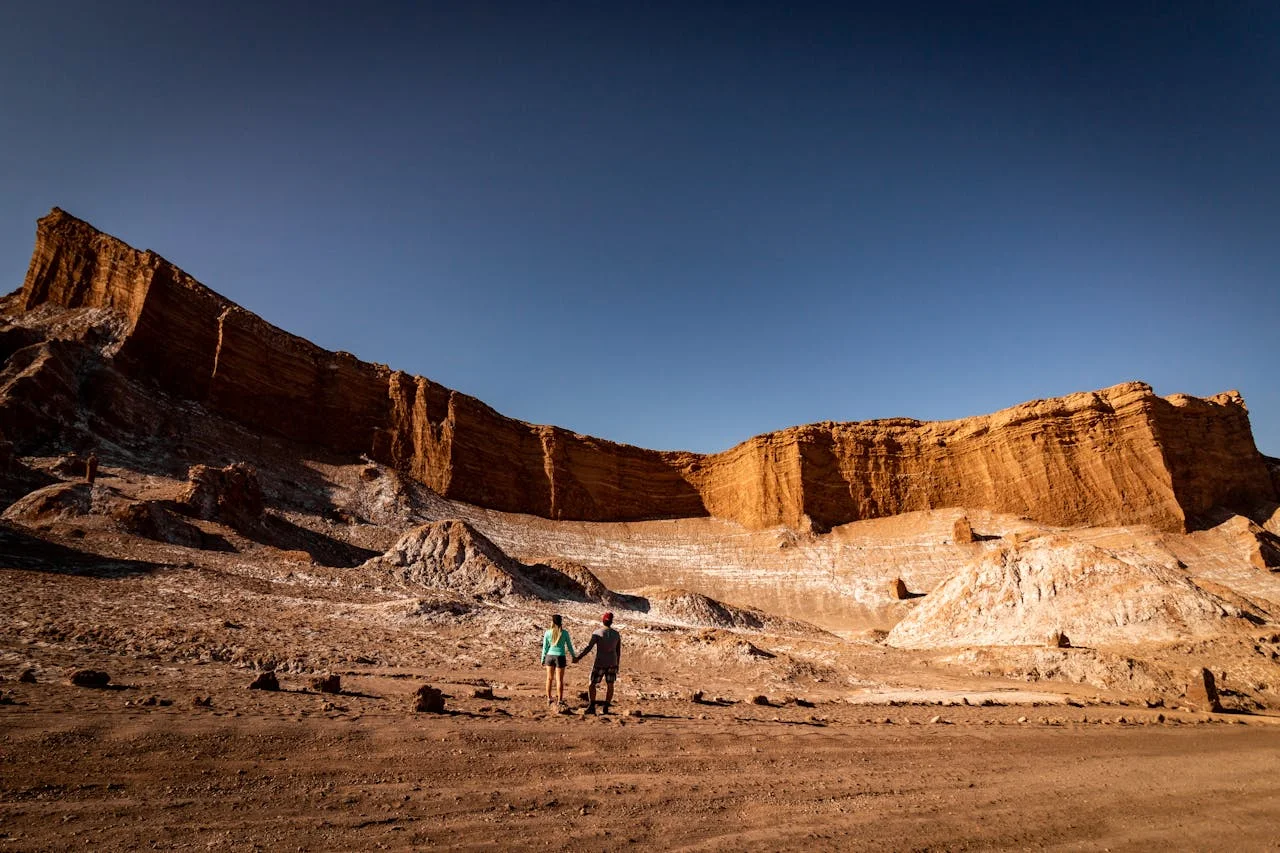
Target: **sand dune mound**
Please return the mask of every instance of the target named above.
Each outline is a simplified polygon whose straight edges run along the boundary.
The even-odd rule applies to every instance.
[[[777,631],[790,634],[815,635],[826,633],[817,627],[801,621],[773,615],[757,609],[735,606],[690,590],[664,587],[644,587],[625,597],[631,609],[642,609],[655,616],[697,625],[718,628]]]
[[[556,592],[562,597],[612,604],[619,599],[592,571],[583,565],[559,558],[546,558],[521,566],[525,576],[549,592]]]
[[[1060,537],[1047,537],[997,550],[970,564],[923,600],[921,604],[888,634],[887,644],[905,648],[1040,644],[1057,631],[1065,632],[1075,646],[1168,641],[1194,636],[1212,636],[1231,629],[1231,620],[1256,615],[1197,586],[1171,555],[1165,563],[1132,552],[1112,551]]]
[[[451,519],[426,523],[407,532],[385,553],[364,563],[360,569],[382,575],[406,587],[424,587],[484,598],[519,596],[550,600],[602,600],[611,594],[589,569],[573,564],[556,566],[545,563],[527,565],[511,557],[467,522]]]
[[[404,585],[444,589],[461,594],[494,597],[516,594],[529,594],[533,592],[519,571],[519,564],[467,523],[455,519],[424,524],[405,533],[387,552],[364,563],[360,568],[365,571],[382,572]]]
[[[87,515],[91,512],[93,494],[92,487],[83,483],[56,483],[36,490],[22,497],[9,506],[3,513],[4,518],[17,521],[36,522],[70,518]]]

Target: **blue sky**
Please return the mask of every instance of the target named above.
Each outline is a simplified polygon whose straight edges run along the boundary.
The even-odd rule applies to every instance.
[[[568,4],[558,3],[285,4],[67,3],[0,4],[0,275],[16,289],[27,267],[35,220],[56,204],[139,247],[154,249],[210,286],[289,332],[456,387],[515,417],[658,449],[720,450],[759,432],[820,420],[965,417],[1029,400],[1142,378],[1163,394],[1243,392],[1261,451],[1280,456],[1280,389],[1275,381],[1280,313],[1280,8],[1271,3]]]

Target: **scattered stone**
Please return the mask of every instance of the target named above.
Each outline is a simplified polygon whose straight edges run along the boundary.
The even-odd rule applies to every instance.
[[[438,713],[444,713],[445,707],[443,694],[440,690],[424,684],[417,689],[413,695],[413,708],[415,712]]]
[[[630,717],[637,718],[643,717],[643,712],[639,709],[631,709],[626,712],[626,716]]]
[[[1188,701],[1214,712],[1221,712],[1222,710],[1213,673],[1205,668],[1199,668],[1192,671],[1190,682],[1186,690],[1186,697]]]
[[[472,690],[472,698],[492,700],[495,698],[492,688],[488,687],[478,687]]]
[[[910,594],[904,581],[900,577],[894,579],[890,585],[889,592],[890,598],[897,600],[905,600],[909,598]]]
[[[928,721],[932,724],[939,724],[943,722],[941,715],[935,715]]]
[[[1025,716],[1020,716],[1017,720],[1018,723],[1022,723],[1024,724],[1028,722],[1028,718]]]
[[[103,671],[87,669],[74,671],[70,677],[70,683],[76,686],[89,688],[102,689],[107,687],[111,683],[111,678],[109,674]]]
[[[1066,634],[1059,630],[1052,633],[1048,638],[1047,645],[1052,648],[1072,648],[1071,643]]]
[[[329,675],[315,677],[311,681],[312,688],[318,692],[336,694],[341,692],[341,683],[340,676],[336,674],[327,674]]]
[[[33,668],[26,668],[19,676],[18,681],[22,683],[34,684],[37,683],[37,679],[35,671]]]
[[[206,707],[204,708],[212,707],[213,701],[211,696],[197,696],[192,698],[192,706],[195,707]]]
[[[815,707],[815,703],[811,701],[801,698],[796,698],[794,702],[796,706],[806,708],[811,708]]]
[[[578,811],[579,815],[585,816],[589,813],[587,805],[583,804]]]
[[[975,536],[967,516],[962,516],[955,521],[953,528],[953,542],[957,544],[966,544],[975,542]]]
[[[767,696],[763,695],[757,695],[751,699],[752,704],[760,706],[770,706],[771,704]]]
[[[249,686],[250,690],[278,691],[280,688],[278,679],[274,671],[266,671],[259,674]]]
[[[704,691],[694,691],[690,696],[690,702],[697,704],[702,704],[704,701]]]

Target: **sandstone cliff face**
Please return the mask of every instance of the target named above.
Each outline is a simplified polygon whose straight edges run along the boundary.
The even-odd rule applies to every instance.
[[[228,302],[152,252],[138,251],[58,209],[38,223],[35,252],[16,307],[19,313],[47,306],[106,309],[119,314],[125,328],[115,359],[119,368],[256,430],[344,454],[362,454],[406,472],[444,496],[495,509],[555,518],[603,521],[714,515],[755,529],[779,524],[822,527],[916,510],[962,505],[1019,514],[1052,524],[1144,523],[1175,531],[1216,506],[1246,511],[1277,498],[1275,485],[1252,440],[1243,400],[1232,393],[1205,400],[1178,396],[1162,399],[1141,383],[1026,404],[983,417],[937,423],[904,420],[813,424],[760,436],[714,455],[650,451],[506,418],[477,400],[424,379],[317,347]]]

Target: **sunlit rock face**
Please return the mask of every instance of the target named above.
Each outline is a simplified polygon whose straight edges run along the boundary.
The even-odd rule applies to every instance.
[[[361,454],[404,471],[443,496],[494,509],[560,519],[603,521],[713,516],[758,529],[779,525],[819,530],[847,522],[943,507],[967,507],[1020,515],[1051,525],[1149,524],[1163,530],[1184,530],[1218,507],[1245,512],[1277,499],[1277,485],[1253,441],[1245,405],[1234,391],[1204,400],[1180,395],[1161,398],[1142,382],[1024,404],[990,415],[932,424],[905,419],[807,425],[761,435],[718,454],[650,451],[504,417],[480,401],[420,377],[325,350],[277,328],[213,292],[151,251],[138,251],[57,208],[38,223],[36,246],[22,290],[6,302],[10,314],[86,308],[111,315],[119,336],[107,350],[116,368],[256,431],[352,456]],[[67,384],[66,355],[55,359],[45,343],[30,343],[47,349],[20,360],[26,385]],[[21,411],[21,383],[16,391],[5,385],[9,411]]]

